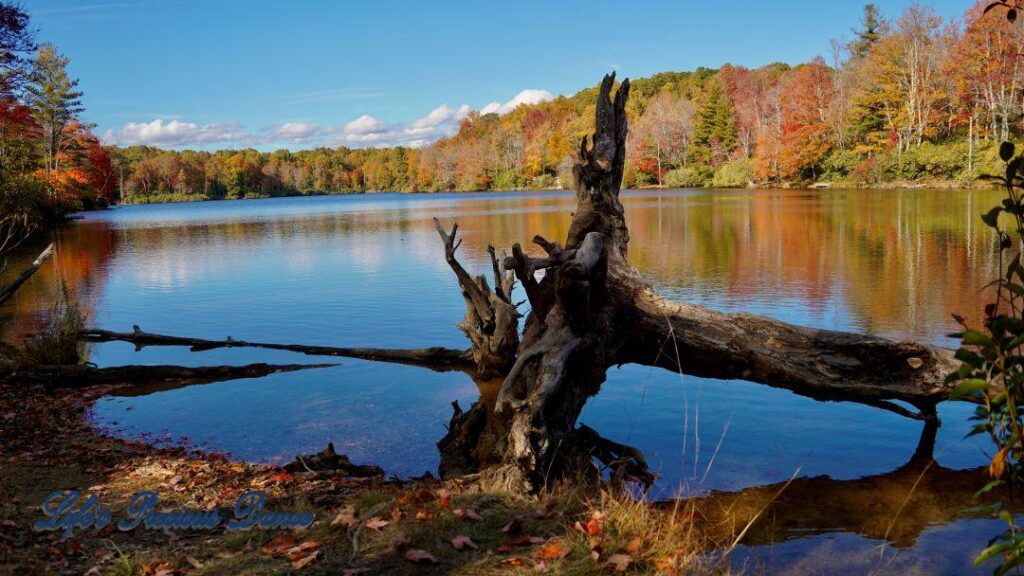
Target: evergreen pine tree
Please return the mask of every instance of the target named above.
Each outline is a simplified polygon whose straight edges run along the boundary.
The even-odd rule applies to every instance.
[[[65,137],[65,128],[84,110],[81,100],[82,92],[76,90],[79,81],[70,77],[67,72],[68,58],[58,53],[52,45],[46,43],[38,51],[33,70],[27,88],[27,103],[32,110],[36,120],[43,133],[42,145],[46,171],[57,169],[59,155],[68,141]]]
[[[856,38],[846,46],[853,58],[861,58],[867,55],[871,48],[887,31],[888,26],[877,5],[870,3],[864,6],[860,29],[853,29]]]
[[[716,168],[728,159],[737,142],[737,133],[732,110],[719,79],[716,77],[709,80],[704,100],[697,114],[697,120],[693,135],[693,142],[691,146],[691,157],[695,165]]]

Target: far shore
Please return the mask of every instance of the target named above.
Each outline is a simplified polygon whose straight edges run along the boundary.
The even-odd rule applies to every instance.
[[[675,187],[664,185],[654,185],[625,190],[627,191],[686,190],[762,190],[774,189],[797,190],[854,190],[863,189],[906,190],[912,189],[957,190],[969,189],[982,190],[994,190],[999,188],[983,181],[937,180],[927,181],[888,181],[869,184],[848,182],[786,182],[767,184],[756,184],[752,183],[742,187]],[[533,192],[572,192],[567,188],[521,188],[519,189],[488,189],[470,190],[424,191],[371,190],[361,191],[333,191],[289,194],[249,194],[240,198],[219,198],[190,195],[161,194],[142,198],[132,196],[116,205],[136,205],[243,200],[257,200],[279,198],[337,196],[384,194],[389,193],[417,195]]]

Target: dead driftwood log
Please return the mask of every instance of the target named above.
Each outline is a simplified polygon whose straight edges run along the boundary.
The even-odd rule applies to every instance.
[[[474,365],[471,352],[438,347],[418,349],[355,348],[330,347],[294,344],[283,344],[252,342],[237,340],[228,337],[224,340],[211,340],[196,338],[173,336],[144,332],[136,325],[131,332],[117,332],[99,329],[88,329],[80,332],[80,337],[85,341],[95,343],[121,341],[133,344],[137,351],[149,346],[183,346],[197,352],[222,348],[257,348],[290,351],[307,355],[322,356],[344,357],[416,365],[441,371],[456,370],[470,370]]]
[[[610,367],[629,363],[656,366],[692,376],[753,381],[823,401],[851,401],[887,410],[937,426],[935,404],[946,399],[951,388],[943,379],[956,365],[951,351],[876,337],[800,327],[748,314],[727,314],[662,299],[628,262],[629,232],[619,197],[626,151],[628,79],[615,90],[614,73],[602,79],[596,106],[595,134],[582,140],[573,173],[576,205],[565,244],[536,236],[533,241],[545,255],[529,256],[518,243],[500,260],[489,246],[494,288],[481,276],[472,276],[456,259],[458,225],[449,232],[435,219],[446,259],[455,274],[468,311],[459,326],[472,343],[468,352],[435,348],[415,350],[328,347],[206,340],[149,334],[136,328],[131,334],[89,329],[81,337],[94,343],[121,340],[137,345],[185,345],[195,350],[230,347],[259,347],[323,356],[344,356],[474,372],[478,377],[503,379],[497,397],[483,398],[465,412],[457,404],[446,435],[439,443],[442,477],[487,470],[513,490],[533,491],[569,470],[586,468],[595,458],[610,469],[613,477],[649,483],[652,478],[639,450],[603,438],[593,429],[576,425],[585,402],[598,391]],[[520,336],[518,305],[512,299],[514,280],[522,284],[531,308]]]

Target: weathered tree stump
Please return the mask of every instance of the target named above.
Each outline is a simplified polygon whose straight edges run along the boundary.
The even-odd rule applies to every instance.
[[[934,406],[949,394],[943,376],[954,368],[952,353],[912,343],[898,343],[880,338],[805,328],[746,314],[730,315],[662,299],[627,261],[629,234],[619,196],[625,156],[629,80],[623,81],[612,98],[614,73],[603,78],[596,108],[596,129],[590,146],[584,137],[573,173],[577,205],[564,246],[537,236],[534,241],[548,256],[530,258],[517,243],[495,272],[496,279],[510,269],[523,286],[532,308],[520,343],[493,405],[483,400],[465,412],[458,408],[441,443],[443,476],[493,468],[509,487],[532,492],[590,456],[606,462],[618,477],[632,477],[645,482],[651,479],[639,451],[601,438],[590,428],[577,429],[576,421],[586,401],[598,391],[609,367],[629,363],[645,364],[702,377],[751,380],[821,400],[856,401],[918,419],[935,420]],[[480,278],[473,282],[455,261],[451,237],[437,224],[467,302],[467,319],[461,326],[478,350],[485,341],[473,331],[494,326],[494,301],[510,302],[511,290],[503,299],[488,295]],[[486,373],[500,373],[513,338],[506,336],[500,362],[487,361]],[[902,400],[918,408],[916,413],[891,401]]]

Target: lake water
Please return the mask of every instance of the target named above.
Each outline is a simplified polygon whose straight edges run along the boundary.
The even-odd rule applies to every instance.
[[[58,254],[0,314],[8,336],[28,332],[47,313],[63,281],[83,305],[93,326],[127,332],[136,323],[146,331],[206,338],[370,347],[467,346],[456,326],[465,308],[430,218],[457,219],[465,240],[459,254],[468,270],[488,271],[487,243],[506,248],[537,235],[564,240],[570,220],[571,194],[553,192],[414,195],[389,194],[123,207],[90,214],[57,234]],[[631,234],[630,259],[665,296],[722,310],[752,312],[807,326],[862,332],[953,347],[951,311],[971,317],[987,302],[981,287],[997,268],[993,238],[978,217],[1001,196],[980,191],[776,191],[698,191],[623,192]],[[654,495],[742,494],[797,478],[828,477],[805,488],[839,500],[853,491],[863,496],[854,507],[871,505],[874,485],[884,484],[887,496],[902,501],[915,483],[898,475],[916,447],[922,424],[882,411],[853,404],[816,402],[784,391],[739,381],[704,380],[640,366],[616,368],[580,418],[605,436],[641,448],[660,477]],[[467,375],[349,359],[326,359],[340,366],[100,400],[92,413],[98,426],[129,436],[169,442],[185,441],[251,461],[283,463],[333,442],[338,451],[406,477],[437,468],[436,442],[444,433],[454,399],[467,408],[481,392]],[[948,505],[936,508],[907,526],[890,507],[868,511],[841,524],[797,518],[794,530],[779,529],[740,551],[739,558],[773,572],[821,570],[814,557],[838,570],[864,574],[865,561],[879,572],[959,573],[970,569],[970,559],[1001,526],[988,519],[961,519]],[[141,364],[316,363],[323,359],[276,351],[236,349],[194,353],[178,348],[135,348],[118,343],[95,346],[90,359],[100,365]],[[943,474],[986,465],[985,442],[964,440],[970,406],[943,405],[935,456]],[[895,526],[899,537],[866,528],[883,520]]]

